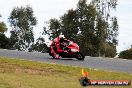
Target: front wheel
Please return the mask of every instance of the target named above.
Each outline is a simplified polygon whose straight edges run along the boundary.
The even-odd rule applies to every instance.
[[[48,50],[50,57],[51,55],[54,60],[55,58],[55,57],[52,53],[50,48],[49,51]]]
[[[84,57],[82,53],[78,52],[77,54],[76,52],[76,59],[80,60],[84,60],[85,57]]]

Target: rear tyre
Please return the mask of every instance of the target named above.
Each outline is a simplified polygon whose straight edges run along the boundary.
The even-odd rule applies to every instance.
[[[82,53],[78,52],[77,54],[76,52],[76,59],[80,60],[84,60],[85,57],[84,57]]]

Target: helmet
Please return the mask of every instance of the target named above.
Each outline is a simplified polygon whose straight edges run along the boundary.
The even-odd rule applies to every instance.
[[[63,35],[59,35],[59,38],[65,38],[65,36]]]
[[[63,36],[65,35],[60,35],[59,37],[59,41],[62,42],[63,42],[65,37]]]

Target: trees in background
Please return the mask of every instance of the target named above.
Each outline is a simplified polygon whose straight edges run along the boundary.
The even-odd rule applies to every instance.
[[[58,20],[54,18],[55,19],[51,19],[50,18],[48,27],[44,27],[43,30],[44,30],[42,34],[43,35],[48,35],[50,40],[52,40],[56,38],[58,36],[58,32],[60,32],[61,27],[60,29],[61,25],[59,21],[60,20]],[[46,24],[47,24],[47,23],[46,22]],[[47,31],[47,29],[48,29],[48,30]]]
[[[0,22],[0,34],[4,34],[7,30],[6,24],[4,22]]]
[[[36,43],[32,44],[30,48],[29,47],[29,52],[35,52],[33,51],[37,52],[41,52],[44,53],[48,52],[49,49],[48,48],[46,44],[45,45],[45,41],[44,38],[40,36],[36,41]]]
[[[29,6],[25,7],[17,7],[13,8],[13,9],[10,15],[9,20],[10,23],[12,28],[11,32],[10,41],[11,39],[11,44],[12,48],[20,50],[27,50],[34,41],[33,27],[37,24],[37,22],[36,18],[33,13],[33,9]]]
[[[38,52],[47,53],[49,49],[43,40],[43,38],[38,38],[36,43],[30,46],[32,47],[29,49],[29,52],[33,52],[34,51]]]
[[[6,24],[5,23],[0,21],[0,34],[4,34],[7,30]],[[0,17],[2,17],[1,14]]]
[[[109,0],[105,1],[106,0],[92,0],[92,2],[88,4],[87,5],[87,0],[80,0],[77,5],[77,7],[74,11],[73,9],[70,10],[61,17],[60,16],[60,20],[56,19],[52,19],[49,21],[49,25],[48,28],[44,28],[44,33],[50,36],[50,39],[54,39],[55,38],[58,31],[60,31],[68,38],[78,43],[81,48],[81,50],[85,55],[96,56],[105,56],[112,57],[116,55],[116,46],[118,42],[117,39],[118,31],[118,27],[117,18],[115,17],[110,16],[110,10],[114,8],[115,10],[117,3],[116,5],[117,0],[112,0],[114,1]]]
[[[5,35],[4,33],[8,30],[7,29],[6,24],[4,22],[0,22],[0,48],[6,49],[9,48],[9,40]],[[0,16],[1,18],[1,14]]]
[[[99,54],[103,52],[99,52],[101,51],[107,51],[106,48],[107,50],[109,45],[109,48],[113,48],[114,49],[110,52],[114,54],[112,55],[113,57],[116,53],[115,54],[116,50],[116,46],[118,43],[117,39],[118,31],[118,27],[117,18],[115,16],[111,16],[110,12],[112,11],[110,10],[115,10],[117,5],[117,1],[119,0],[92,0],[91,4],[92,3],[95,7],[97,12],[100,14],[99,16],[98,14],[97,17],[97,18],[101,16],[100,15],[101,15],[102,18],[103,16],[103,21],[104,19],[106,23],[105,27],[106,26],[105,30],[106,30],[105,34],[107,35],[103,38],[105,38],[105,42],[101,40],[99,46],[103,46],[102,48],[100,47],[100,49],[98,49]],[[105,55],[106,53],[103,54],[106,56],[108,55]]]
[[[119,53],[119,58],[130,59],[132,60],[132,48],[130,48],[130,49],[122,51]]]
[[[8,45],[9,47],[7,48],[12,49],[16,49],[21,51],[24,50],[22,51],[27,51],[31,52],[34,51],[43,52],[47,52],[48,49],[47,48],[46,44],[44,42],[46,41],[41,37],[39,37],[34,43],[34,39],[33,28],[37,23],[36,17],[35,17],[33,13],[33,9],[29,6],[25,6],[27,7],[17,7],[13,8],[13,9],[8,19],[12,28],[12,30],[10,32],[11,34],[9,39],[5,37],[5,35],[0,35],[0,43],[2,47],[6,47],[4,46],[7,41],[5,41],[6,38],[6,40],[8,39],[9,45]],[[4,23],[0,23],[0,33],[4,33],[6,30],[7,29],[3,29],[6,27]]]

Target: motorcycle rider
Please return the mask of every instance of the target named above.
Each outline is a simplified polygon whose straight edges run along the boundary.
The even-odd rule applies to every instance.
[[[51,45],[51,51],[55,58],[59,59],[60,57],[56,52],[57,50],[58,53],[63,52],[68,52],[62,49],[67,46],[63,45],[64,42],[69,42],[69,40],[67,40],[64,36],[64,34],[63,36],[60,32],[58,36],[58,37],[54,39]],[[56,51],[55,52],[54,47],[56,47]]]

